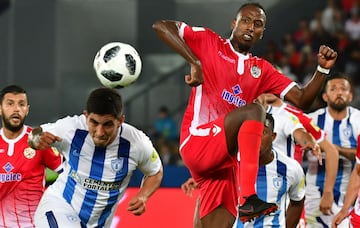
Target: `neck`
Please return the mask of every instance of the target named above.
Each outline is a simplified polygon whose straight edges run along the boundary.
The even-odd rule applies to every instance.
[[[3,130],[3,132],[6,138],[9,139],[14,139],[18,137],[22,132],[24,127],[23,127],[18,131],[14,132],[9,130],[10,129],[2,128]]]
[[[335,120],[341,120],[345,118],[346,118],[347,114],[347,108],[344,109],[339,111],[331,108],[329,107],[328,106],[328,110],[331,117]]]
[[[261,155],[259,159],[259,165],[263,166],[267,164],[268,164],[273,161],[274,157],[274,154],[272,150],[270,150],[266,152]]]

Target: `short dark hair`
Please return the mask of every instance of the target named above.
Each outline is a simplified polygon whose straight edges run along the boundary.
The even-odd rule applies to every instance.
[[[261,9],[265,12],[265,10],[263,6],[259,3],[255,2],[247,2],[249,3],[245,3],[242,5],[240,7],[236,13],[236,15],[238,15],[242,9],[248,6],[253,6],[257,7]]]
[[[324,91],[325,93],[325,90],[329,81],[335,79],[343,79],[349,82],[349,83],[351,87],[351,92],[355,93],[354,92],[353,83],[351,78],[346,74],[342,72],[335,72],[333,73],[327,77],[324,87],[323,93]]]
[[[1,90],[0,95],[0,103],[2,103],[5,95],[8,93],[19,94],[23,93],[26,94],[26,93],[25,89],[20,86],[16,85],[10,85],[5,87]]]
[[[266,112],[266,116],[264,125],[270,128],[273,133],[274,130],[274,119],[272,115],[273,114],[267,113]]]
[[[95,89],[91,92],[88,98],[86,106],[86,111],[89,113],[93,113],[102,115],[109,114],[113,115],[117,118],[121,116],[123,112],[123,107],[122,98],[120,94],[117,90],[109,88],[103,87]]]

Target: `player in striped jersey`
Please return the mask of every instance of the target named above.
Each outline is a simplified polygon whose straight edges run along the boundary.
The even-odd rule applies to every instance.
[[[35,223],[37,227],[49,227],[53,228],[62,227],[109,227],[117,205],[124,193],[134,171],[138,168],[143,172],[145,177],[138,193],[134,198],[130,199],[128,210],[135,215],[142,215],[145,211],[145,203],[160,185],[162,178],[162,165],[158,155],[151,141],[143,132],[124,122],[123,107],[121,96],[115,89],[99,88],[92,91],[87,100],[86,109],[82,115],[62,118],[53,123],[45,124],[38,128],[34,129],[29,137],[29,143],[34,148],[47,148],[53,144],[60,148],[65,158],[64,171],[58,178],[46,191],[40,202],[35,215]]]
[[[242,223],[239,219],[234,227],[244,227],[248,228],[255,227],[297,227],[304,204],[305,190],[305,178],[303,170],[299,163],[293,159],[288,157],[285,153],[274,149],[272,144],[277,135],[274,131],[274,119],[271,114],[267,113],[265,122],[260,151],[259,168],[256,185],[257,191],[261,199],[266,201],[275,203],[279,206],[279,210],[269,216],[264,216],[257,218],[250,222]]]
[[[348,77],[342,73],[336,73],[329,77],[325,85],[322,97],[328,106],[319,109],[309,114],[317,125],[325,131],[328,139],[336,146],[339,152],[339,160],[337,177],[333,191],[334,197],[334,203],[332,207],[332,213],[337,213],[343,205],[346,190],[352,170],[356,152],[357,142],[357,137],[360,133],[360,111],[349,105],[353,97],[351,83]],[[319,227],[330,226],[334,215],[323,215],[319,210],[320,199],[323,194],[324,187],[325,167],[319,166],[310,159],[309,166],[306,177],[307,184],[306,195],[305,208],[307,224],[313,227]],[[342,224],[339,224],[339,227],[347,227],[348,220],[344,220]]]
[[[346,197],[342,208],[339,212],[334,218],[332,224],[333,228],[337,227],[342,221],[350,215],[350,223],[353,228],[360,227],[360,144],[358,144],[357,147],[356,159],[356,163],[355,167],[352,172],[348,185],[346,193]],[[360,139],[360,134],[357,139],[358,143]],[[355,205],[354,203],[355,200]]]
[[[9,85],[2,89],[0,93],[0,111],[2,126],[0,133],[0,227],[5,228],[28,228],[35,227],[34,220],[34,214],[45,188],[45,168],[47,167],[55,171],[61,172],[61,157],[59,153],[51,148],[44,150],[35,150],[29,147],[27,142],[31,127],[24,124],[29,111],[29,103],[26,91],[18,85]]]

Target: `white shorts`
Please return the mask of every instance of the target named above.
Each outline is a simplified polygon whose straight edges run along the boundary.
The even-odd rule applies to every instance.
[[[305,209],[306,227],[311,228],[323,228],[326,224],[328,227],[332,227],[331,226],[332,221],[336,214],[340,211],[341,207],[342,206],[339,206],[335,203],[333,203],[332,208],[333,215],[325,215],[320,211],[319,207],[321,199],[320,193],[316,186],[307,186],[306,188],[305,205]],[[341,228],[348,228],[349,226],[349,222],[348,218],[346,218],[336,227]]]
[[[36,211],[34,220],[36,227],[47,228],[45,227],[52,228],[60,228],[64,227],[69,228],[81,228],[80,219],[77,214],[73,209],[70,204],[69,204],[61,197],[59,197],[49,191],[45,191],[45,192],[38,206]]]

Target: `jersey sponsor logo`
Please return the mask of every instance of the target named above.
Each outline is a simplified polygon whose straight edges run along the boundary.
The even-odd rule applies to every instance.
[[[299,119],[295,116],[294,115],[290,115],[289,117],[291,122],[294,124],[298,124],[299,123]]]
[[[121,183],[120,181],[114,182],[107,182],[90,178],[84,178],[82,179],[78,173],[74,170],[72,170],[69,175],[70,177],[74,179],[74,181],[81,185],[83,187],[89,190],[93,190],[108,191],[116,190],[120,189],[121,185]]]
[[[25,158],[30,159],[31,159],[36,155],[36,151],[33,149],[29,147],[30,148],[26,148],[24,151],[24,154]]]
[[[273,185],[276,189],[280,189],[282,187],[283,183],[283,178],[280,176],[273,178]]]
[[[227,56],[220,51],[218,51],[218,55],[223,59],[226,61],[231,62],[229,63],[235,64],[235,59],[231,58],[228,56]]]
[[[250,70],[251,75],[255,78],[259,78],[261,74],[261,69],[255,65],[251,67]]]
[[[87,189],[92,190],[109,191],[116,190],[120,189],[121,185],[121,183],[120,181],[114,182],[106,182],[89,178],[85,178],[83,183],[82,186]]]
[[[120,158],[122,157],[118,158],[113,160],[111,160],[111,166],[114,171],[118,172],[122,169],[124,160],[124,158]]]
[[[238,94],[243,93],[239,85],[233,87],[233,91],[231,92],[224,89],[221,95],[221,96],[223,99],[224,100],[231,104],[233,104],[238,107],[240,107],[246,105],[246,101],[239,97]]]
[[[7,172],[5,173],[0,173],[0,183],[11,182],[17,181],[21,181],[22,177],[21,173],[13,173],[10,171],[14,169],[14,168],[10,162],[7,162],[2,168]]]

